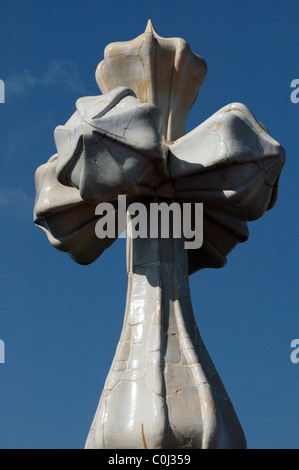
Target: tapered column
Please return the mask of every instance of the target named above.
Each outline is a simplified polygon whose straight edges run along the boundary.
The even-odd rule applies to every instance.
[[[183,238],[173,238],[171,232],[169,238],[127,238],[128,283],[127,302],[122,332],[116,352],[86,444],[86,448],[171,448],[208,448],[245,447],[245,439],[232,405],[201,339],[194,318],[190,296],[187,257]]]

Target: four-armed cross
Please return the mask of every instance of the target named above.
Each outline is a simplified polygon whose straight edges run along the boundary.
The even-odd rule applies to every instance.
[[[78,99],[77,110],[65,125],[55,129],[56,154],[36,171],[36,186],[35,223],[46,232],[50,242],[59,250],[69,252],[77,263],[86,264],[93,262],[116,239],[117,231],[111,237],[101,238],[96,234],[96,226],[106,216],[98,211],[99,204],[108,203],[119,212],[118,202],[120,196],[125,197],[124,213],[128,204],[141,203],[149,210],[152,203],[170,205],[176,201],[182,209],[185,203],[191,204],[190,222],[194,229],[196,204],[203,203],[203,231],[202,246],[185,248],[185,236],[174,236],[174,225],[167,239],[159,233],[154,237],[127,237],[128,294],[122,333],[86,443],[86,448],[171,448],[245,448],[246,441],[235,411],[198,332],[192,309],[189,287],[189,275],[205,267],[219,268],[225,265],[227,256],[237,243],[246,241],[249,236],[246,221],[257,219],[275,204],[279,176],[284,163],[284,150],[243,104],[235,103],[225,106],[191,132],[184,135],[188,113],[206,76],[206,64],[200,56],[192,53],[188,44],[180,38],[165,39],[156,34],[150,20],[144,33],[132,41],[110,44],[105,50],[104,59],[97,68],[96,78],[103,95]],[[146,215],[149,229],[153,221]],[[128,219],[132,218],[132,211],[128,211]],[[163,229],[163,216],[159,228]]]

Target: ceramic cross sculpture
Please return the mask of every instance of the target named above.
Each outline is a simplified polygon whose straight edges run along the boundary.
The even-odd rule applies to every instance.
[[[149,20],[146,31],[134,40],[114,43],[106,47],[103,60],[96,69],[96,79],[102,94],[79,99],[76,104],[76,111],[64,126],[57,127],[54,134],[58,153],[36,170],[36,184],[35,223],[45,231],[52,245],[59,250],[70,253],[75,261],[81,264],[91,264],[116,240],[118,231],[112,237],[100,238],[96,233],[96,225],[105,216],[96,210],[100,203],[109,203],[118,211],[119,196],[126,196],[126,204],[141,202],[147,207],[152,203],[198,203],[203,203],[203,242],[199,248],[186,248],[184,236],[164,238],[160,233],[155,237],[127,237],[128,291],[122,333],[86,443],[86,448],[132,449],[145,448],[163,449],[204,448],[246,448],[246,442],[243,431],[230,400],[200,336],[193,314],[189,288],[189,276],[202,268],[222,268],[226,262],[226,257],[235,246],[248,238],[247,222],[261,217],[276,202],[278,181],[284,162],[284,150],[243,104],[235,103],[225,106],[192,131],[184,135],[188,113],[206,76],[206,62],[198,55],[193,53],[184,39],[159,37]]]

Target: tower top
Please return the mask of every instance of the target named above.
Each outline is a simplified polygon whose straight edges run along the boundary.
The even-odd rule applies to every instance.
[[[149,19],[144,33],[132,40],[125,42],[115,42],[108,45],[104,52],[104,60],[100,62],[96,70],[96,80],[102,93],[106,93],[117,87],[123,86],[131,89],[140,101],[154,104],[160,108],[163,116],[163,127],[165,139],[171,141],[184,135],[188,114],[198,94],[200,88],[206,76],[207,70],[206,63],[202,57],[192,52],[188,43],[183,38],[164,38],[157,35],[151,20]]]

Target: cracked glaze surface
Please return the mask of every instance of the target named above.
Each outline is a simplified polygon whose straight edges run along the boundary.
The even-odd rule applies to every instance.
[[[105,50],[105,58],[97,67],[96,78],[103,95],[78,99],[74,113],[64,126],[58,126],[54,133],[57,151],[35,174],[36,194],[34,221],[46,234],[53,247],[70,254],[80,264],[91,264],[115,241],[116,237],[97,238],[95,228],[101,217],[96,210],[97,204],[107,202],[119,212],[126,212],[126,207],[116,208],[119,195],[125,195],[128,203],[141,200],[148,205],[152,200],[203,203],[203,244],[199,249],[184,249],[184,239],[128,239],[128,286],[126,310],[120,341],[86,442],[86,448],[244,448],[246,444],[242,429],[229,398],[202,341],[194,319],[190,296],[188,275],[206,267],[221,268],[226,264],[226,257],[238,243],[248,239],[247,221],[259,218],[275,204],[279,177],[285,161],[284,149],[256,119],[246,106],[236,102],[225,106],[188,134],[183,136],[188,113],[206,76],[206,63],[200,56],[192,53],[188,44],[181,38],[161,38],[149,22],[145,32],[133,41],[110,44]]]
[[[158,196],[181,202],[202,202],[204,209],[204,239],[202,247],[196,250],[189,250],[189,275],[205,267],[223,267],[226,263],[226,257],[238,243],[246,241],[248,237],[247,221],[261,217],[276,202],[278,181],[284,162],[284,149],[263,129],[247,107],[239,103],[227,105],[189,133],[172,143],[163,143],[161,124],[161,114],[156,106],[141,103],[129,89],[118,88],[100,97],[86,97],[77,101],[77,110],[66,124],[55,129],[55,137],[58,153],[36,171],[36,188],[35,223],[46,232],[50,242],[59,250],[69,252],[78,263],[85,264],[93,262],[115,239],[98,239],[95,233],[96,222],[95,209],[98,203],[108,201],[115,203],[119,194],[125,194],[130,202]]]
[[[244,435],[232,405],[203,343],[195,322],[190,298],[187,253],[181,239],[162,239],[128,239],[128,276],[129,280],[126,309],[122,333],[116,352],[86,444],[86,448],[209,448],[241,448],[246,446]]]
[[[109,44],[104,50],[104,59],[98,66],[96,72],[96,80],[102,92],[106,93],[119,86],[125,86],[133,90],[136,95],[142,102],[155,104],[161,110],[163,117],[163,133],[167,141],[175,140],[184,134],[188,114],[195,100],[199,90],[206,77],[207,67],[203,58],[197,54],[192,53],[189,45],[183,38],[163,38],[157,34],[150,20],[143,34],[130,41]]]

